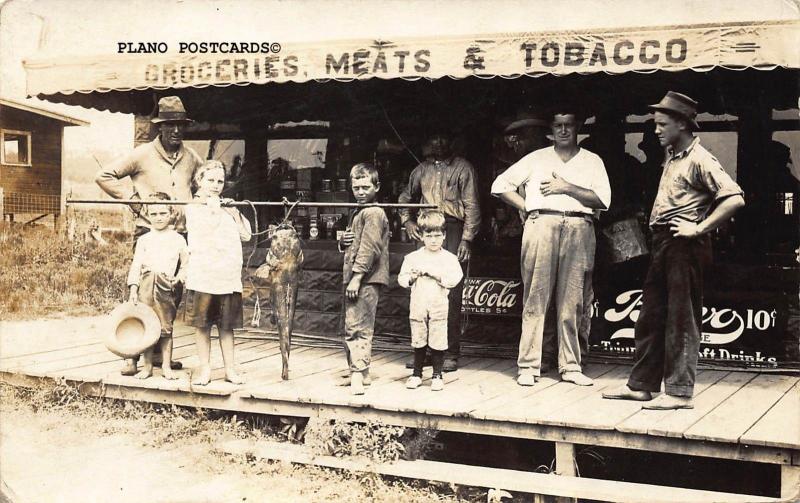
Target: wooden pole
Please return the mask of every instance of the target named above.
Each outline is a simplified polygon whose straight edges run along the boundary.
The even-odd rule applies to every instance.
[[[321,202],[310,202],[290,201],[287,200],[283,201],[233,201],[222,206],[235,206],[239,207],[260,206],[269,206],[290,208],[294,206],[301,207],[318,207],[361,208],[365,207],[398,208],[433,209],[438,207],[436,205],[428,204],[377,203],[371,204],[347,203]],[[206,204],[197,201],[177,200],[150,200],[128,199],[67,199],[66,204],[112,204],[145,205],[162,204],[175,205]]]
[[[575,448],[574,444],[566,442],[555,442],[555,470],[558,475],[563,476],[575,477],[577,474],[575,466]],[[560,496],[556,498],[557,503],[577,503],[577,499],[573,498]]]

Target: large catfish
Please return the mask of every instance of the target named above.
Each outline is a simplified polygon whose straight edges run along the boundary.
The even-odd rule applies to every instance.
[[[266,256],[265,263],[258,268],[254,274],[253,280],[257,287],[269,289],[273,324],[277,325],[282,359],[282,371],[281,376],[283,380],[288,380],[288,367],[291,345],[291,339],[297,295],[297,290],[301,268],[304,259],[298,235],[294,228],[288,224],[280,224],[272,235],[270,248]]]

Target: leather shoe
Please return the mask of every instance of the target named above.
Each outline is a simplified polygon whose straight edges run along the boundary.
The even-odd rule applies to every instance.
[[[577,385],[582,386],[589,386],[593,385],[593,380],[580,372],[574,371],[570,371],[561,374],[561,380],[566,382],[570,382]]]
[[[442,372],[455,372],[458,368],[458,358],[454,357],[446,357],[443,362]]]
[[[632,390],[626,385],[624,385],[610,392],[603,393],[602,397],[606,399],[632,400],[637,401],[648,401],[652,399],[652,394],[648,391]]]
[[[651,402],[642,406],[643,409],[654,410],[664,410],[687,409],[692,409],[693,407],[692,399],[688,397],[673,396],[664,394],[658,397]]]

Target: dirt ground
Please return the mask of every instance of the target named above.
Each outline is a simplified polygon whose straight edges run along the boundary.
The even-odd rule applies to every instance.
[[[485,493],[471,491],[469,495],[446,485],[439,485],[260,460],[225,454],[216,446],[233,439],[266,437],[281,440],[274,425],[277,419],[263,417],[243,419],[217,412],[172,408],[160,409],[150,405],[82,397],[71,387],[50,384],[31,390],[0,383],[0,501],[26,502],[103,502],[159,502],[182,503],[207,502],[305,502],[372,501],[389,502],[468,501],[485,500]],[[104,321],[102,316],[53,318],[49,320],[0,322],[0,354],[11,355],[46,349],[49,341],[33,340],[32,334],[55,334],[78,341],[95,342],[97,329]]]
[[[447,487],[433,487],[409,481],[388,480],[372,475],[359,475],[305,466],[248,459],[224,454],[215,448],[221,443],[237,438],[233,433],[213,428],[191,436],[174,438],[169,426],[157,425],[158,431],[148,431],[153,425],[152,417],[139,419],[134,417],[99,417],[92,410],[82,411],[48,407],[33,411],[29,399],[22,399],[6,387],[0,409],[0,475],[12,502],[137,502],[280,502],[390,501],[417,502],[458,500]],[[186,427],[197,427],[197,422],[188,421]]]

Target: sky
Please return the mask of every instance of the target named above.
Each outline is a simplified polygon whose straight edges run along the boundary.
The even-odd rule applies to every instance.
[[[22,63],[26,58],[53,55],[61,57],[114,54],[119,41],[167,41],[173,48],[178,40],[212,41],[247,40],[288,42],[364,38],[426,37],[631,26],[671,25],[708,20],[719,22],[761,19],[798,19],[800,0],[673,0],[665,10],[663,0],[573,0],[569,2],[553,2],[549,0],[441,0],[434,2],[417,0],[89,0],[0,0],[0,97],[21,101],[26,100],[25,72]],[[90,127],[71,127],[65,129],[65,148],[68,152],[95,153],[102,162],[130,150],[133,144],[133,120],[131,115],[109,113],[29,99],[27,103],[92,122]]]

